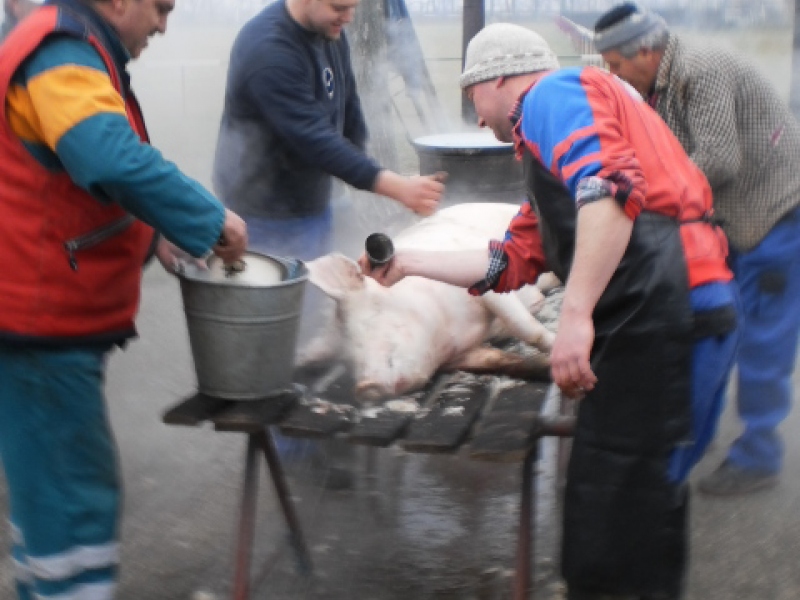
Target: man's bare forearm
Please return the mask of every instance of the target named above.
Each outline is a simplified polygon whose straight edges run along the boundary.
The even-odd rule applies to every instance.
[[[489,264],[488,249],[478,249],[476,250],[448,251],[432,251],[412,250],[404,251],[397,256],[397,266],[404,276],[419,276],[467,288],[485,277]]]
[[[562,318],[568,318],[571,314],[583,316],[591,315],[599,299],[620,262],[629,242],[633,224],[614,200],[607,198],[583,206],[578,212],[576,244],[573,262],[565,289],[562,310]]]

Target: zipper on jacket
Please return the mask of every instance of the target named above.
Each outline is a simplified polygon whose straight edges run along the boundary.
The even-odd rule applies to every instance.
[[[69,264],[73,271],[78,271],[78,262],[75,253],[95,246],[125,231],[137,219],[131,215],[128,214],[104,226],[94,230],[88,233],[64,242],[64,247],[67,252]]]

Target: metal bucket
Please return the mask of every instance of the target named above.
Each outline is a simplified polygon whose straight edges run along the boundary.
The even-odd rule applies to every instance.
[[[522,164],[515,158],[513,144],[498,141],[491,132],[482,130],[473,132],[431,135],[418,138],[412,141],[419,159],[420,174],[426,175],[441,171],[448,172],[443,204],[448,205],[467,201],[520,203],[525,195],[524,180]]]
[[[225,268],[218,256],[207,259],[208,270],[186,264],[179,274],[180,283],[191,348],[200,392],[218,398],[242,400],[263,399],[291,386],[300,314],[308,271],[302,261],[249,252],[243,257],[240,270]]]

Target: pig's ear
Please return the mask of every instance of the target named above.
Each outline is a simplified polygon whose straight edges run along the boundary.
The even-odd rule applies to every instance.
[[[310,281],[330,297],[336,300],[342,300],[347,294],[361,290],[365,287],[364,276],[359,265],[351,259],[341,254],[333,253],[321,257],[307,263],[310,275]]]

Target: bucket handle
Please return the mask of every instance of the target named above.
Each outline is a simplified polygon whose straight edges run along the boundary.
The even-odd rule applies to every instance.
[[[287,273],[287,279],[296,279],[303,275],[303,270],[304,264],[300,260],[289,257],[270,255],[285,268]]]

